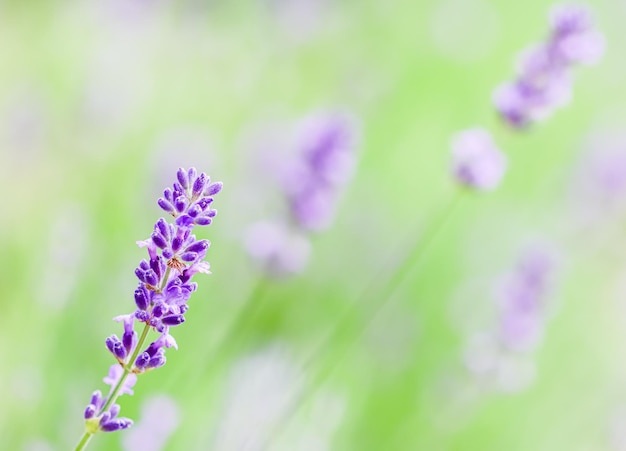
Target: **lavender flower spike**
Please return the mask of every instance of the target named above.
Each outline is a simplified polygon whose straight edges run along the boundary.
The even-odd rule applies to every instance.
[[[292,218],[299,228],[306,231],[322,231],[330,226],[341,189],[350,179],[356,163],[355,148],[357,137],[357,132],[354,119],[346,114],[333,113],[314,115],[303,122],[297,143],[300,159],[293,167],[285,187]]]
[[[571,68],[577,64],[594,64],[600,59],[604,50],[604,36],[594,29],[591,14],[584,5],[564,4],[553,7],[550,17],[550,34],[545,42],[533,46],[523,52],[518,63],[517,76],[514,81],[502,84],[495,90],[493,99],[495,107],[504,121],[514,128],[521,129],[535,122],[546,119],[558,108],[568,103],[572,95],[572,85]]]
[[[171,347],[178,348],[169,328],[182,324],[189,307],[187,303],[197,286],[191,279],[198,273],[210,274],[208,262],[203,261],[210,245],[207,240],[198,240],[191,232],[195,226],[210,225],[217,212],[211,208],[214,198],[222,189],[221,182],[211,182],[209,177],[203,173],[198,174],[194,167],[187,170],[179,168],[172,188],[165,189],[164,196],[157,201],[158,205],[174,218],[173,224],[162,218],[156,222],[150,238],[138,242],[139,246],[147,248],[147,259],[142,260],[134,272],[139,282],[134,294],[133,312],[113,319],[123,323],[123,332],[121,340],[115,333],[105,340],[106,346],[117,362],[111,366],[104,382],[112,387],[105,398],[100,391],[95,391],[84,412],[86,429],[75,450],[84,450],[94,433],[99,431],[112,432],[128,428],[133,424],[132,420],[118,416],[121,408],[114,402],[123,394],[133,395],[132,389],[140,374],[160,367],[166,364],[165,350]],[[148,346],[144,345],[151,330],[159,334]],[[139,335],[134,329],[135,323],[143,323],[143,329]]]
[[[457,182],[463,186],[478,190],[492,190],[496,188],[504,175],[507,165],[507,159],[495,145],[490,134],[485,129],[474,128],[460,132],[453,138],[452,145],[453,158],[452,165],[452,172]]]

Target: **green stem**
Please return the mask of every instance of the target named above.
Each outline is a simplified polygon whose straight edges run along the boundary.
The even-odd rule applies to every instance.
[[[75,449],[75,451],[81,451],[85,449],[93,436],[93,434],[86,431],[77,445]]]

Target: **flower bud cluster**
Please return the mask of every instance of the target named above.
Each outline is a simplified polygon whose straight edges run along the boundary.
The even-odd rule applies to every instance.
[[[187,170],[180,168],[177,173],[177,179],[172,188],[165,189],[163,197],[158,199],[158,205],[175,219],[171,224],[162,217],[158,220],[149,239],[137,242],[138,246],[147,248],[148,258],[141,261],[134,272],[139,282],[134,294],[136,310],[132,313],[114,318],[117,322],[123,322],[124,331],[121,338],[114,334],[106,338],[105,345],[117,361],[111,368],[105,382],[111,385],[111,392],[107,398],[103,398],[100,392],[95,392],[84,414],[88,431],[114,431],[127,428],[133,423],[130,419],[116,417],[120,408],[115,404],[109,406],[120,394],[131,394],[137,375],[162,366],[166,363],[165,348],[177,347],[175,339],[169,332],[170,328],[184,323],[191,293],[197,289],[197,284],[190,281],[197,272],[209,274],[210,264],[204,260],[210,244],[208,240],[198,240],[191,232],[194,226],[210,225],[217,212],[210,207],[214,200],[213,196],[221,192],[222,182],[213,183],[205,173],[198,174],[194,168]],[[159,333],[159,337],[143,349],[139,348],[146,336],[147,328],[140,339],[134,328],[136,321]]]
[[[102,393],[98,389],[93,393],[90,402],[85,409],[84,414],[88,431],[94,433],[99,431],[108,432],[112,432],[129,428],[133,423],[132,419],[118,417],[120,410],[119,404],[112,404],[109,408],[105,409],[104,408],[115,387],[122,376],[124,371],[120,365],[115,364],[110,367],[108,376],[104,378],[104,382],[111,385],[111,391],[107,397],[103,397]],[[127,377],[120,389],[118,394],[133,394],[132,387],[136,382],[136,375],[133,374]]]

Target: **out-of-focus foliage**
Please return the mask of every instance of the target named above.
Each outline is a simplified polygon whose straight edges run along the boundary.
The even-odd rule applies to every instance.
[[[577,70],[573,101],[548,120],[521,133],[507,130],[492,111],[493,88],[513,76],[515,56],[523,47],[546,38],[549,3],[537,0],[344,1],[316,0],[208,1],[86,0],[71,2],[1,2],[0,9],[0,272],[2,282],[0,320],[0,435],[3,449],[58,450],[74,447],[83,430],[82,411],[112,363],[103,339],[121,328],[111,317],[133,311],[134,267],[144,255],[134,241],[147,238],[161,212],[155,201],[180,166],[195,166],[226,186],[214,204],[220,213],[202,237],[210,239],[211,277],[200,275],[186,323],[175,331],[180,351],[169,350],[165,367],[139,378],[134,396],[119,399],[125,416],[133,418],[139,431],[158,436],[143,442],[129,431],[96,435],[89,448],[95,450],[136,449],[134,442],[168,449],[375,450],[626,450],[626,284],[625,220],[626,176],[625,3],[599,2],[590,5],[607,42],[606,56],[598,66]],[[301,274],[284,280],[266,280],[246,255],[243,239],[249,225],[284,213],[271,169],[294,122],[327,107],[347,110],[361,122],[358,167],[342,198],[333,227],[313,238],[309,263]],[[548,253],[555,266],[541,309],[541,326],[532,348],[507,354],[490,342],[503,311],[503,291],[529,249]],[[501,187],[491,193],[464,194],[436,234],[428,233],[457,190],[449,174],[450,138],[459,131],[476,126],[488,127],[510,162]],[[388,298],[375,298],[414,242],[424,249],[418,264]]]

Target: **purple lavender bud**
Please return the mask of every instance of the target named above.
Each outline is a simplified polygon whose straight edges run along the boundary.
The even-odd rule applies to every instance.
[[[171,237],[171,229],[169,224],[162,218],[161,218],[156,222],[155,227],[155,231],[158,230],[161,235],[168,241]]]
[[[173,205],[167,200],[163,198],[159,198],[157,201],[158,205],[166,212],[171,214],[175,213],[175,209]]]
[[[204,197],[197,201],[196,205],[197,205],[204,211],[214,200],[212,197]]]
[[[135,316],[138,321],[143,322],[148,322],[150,319],[149,313],[147,311],[143,310],[138,310],[135,312]]]
[[[122,342],[115,342],[113,346],[113,353],[118,359],[123,360],[125,359],[127,354],[124,346]]]
[[[206,196],[213,196],[217,194],[221,191],[223,187],[223,183],[221,182],[215,182],[206,187],[203,194]]]
[[[178,182],[174,182],[172,186],[173,188],[174,193],[174,197],[184,194],[185,190],[182,185]]]
[[[102,413],[102,414],[99,421],[100,425],[100,426],[110,420],[111,415],[109,411],[106,411]]]
[[[180,213],[184,212],[187,206],[188,202],[186,197],[182,195],[176,198],[174,202],[174,205],[177,211]]]
[[[100,408],[104,403],[104,402],[101,391],[97,390],[93,392],[90,403],[98,408]]]
[[[458,183],[467,187],[479,190],[492,190],[496,188],[504,175],[507,164],[506,158],[497,148],[487,130],[475,128],[458,133],[454,138],[452,144],[453,157],[452,172]]]
[[[192,218],[196,218],[201,212],[202,214],[202,210],[200,206],[196,204],[197,205],[194,205],[188,209],[188,216]]]
[[[178,252],[180,249],[183,243],[183,239],[181,237],[177,236],[172,241],[172,249],[174,252]]]
[[[109,410],[110,415],[110,419],[114,419],[118,415],[120,411],[120,407],[118,404],[114,404]]]
[[[198,254],[193,252],[186,252],[181,255],[181,259],[186,262],[193,262],[198,258]]]
[[[168,188],[166,188],[163,193],[164,193],[164,197],[168,202],[173,203],[173,200],[174,198],[172,189]]]
[[[211,224],[212,223],[212,219],[211,218],[206,216],[202,216],[195,219],[194,223],[197,225],[202,226],[207,226]]]
[[[108,349],[111,353],[115,355],[115,343],[119,343],[119,339],[115,334],[106,338],[105,343]]]
[[[140,284],[136,290],[135,289],[134,297],[136,305],[140,310],[147,310],[149,303],[149,295],[148,291],[143,284]]]
[[[127,418],[119,418],[112,420],[105,423],[100,422],[100,429],[105,432],[113,432],[129,428],[133,423],[133,421]]]
[[[152,233],[151,238],[155,245],[162,249],[166,248],[168,243],[166,241],[165,237],[164,237],[159,233],[155,231],[155,232]]]
[[[194,223],[194,219],[190,216],[186,214],[185,214],[183,215],[182,215],[176,219],[176,224],[177,226],[186,228],[192,226]]]
[[[182,188],[187,189],[189,185],[189,179],[187,174],[183,168],[179,168],[177,172],[177,178],[179,183]]]
[[[157,318],[159,318],[163,316],[167,311],[167,306],[162,303],[157,303],[154,307],[152,311],[152,315]]]
[[[161,353],[159,353],[152,358],[151,358],[149,362],[147,367],[153,369],[158,368],[166,364],[166,359],[164,355]]]
[[[163,260],[162,256],[158,256],[157,258],[150,260],[150,268],[154,271],[157,276],[157,278],[161,279],[162,274],[164,273],[166,269],[166,265]]]
[[[189,305],[187,304],[183,304],[181,305],[180,306],[180,312],[181,314],[185,314],[188,310],[189,309]]]
[[[139,279],[141,280],[147,284],[153,286],[157,286],[159,282],[159,280],[155,272],[151,269],[149,269],[142,274],[142,278]]]
[[[122,338],[122,343],[124,347],[126,354],[130,354],[134,346],[137,342],[138,338],[137,333],[133,330],[131,331],[125,331]]]
[[[201,173],[195,181],[193,185],[192,194],[194,198],[200,196],[203,192],[208,181],[208,177],[205,173]]]
[[[197,171],[195,167],[190,167],[188,171],[188,178],[190,182],[188,183],[192,184],[192,182],[196,179],[197,175]]]
[[[138,369],[142,370],[146,368],[150,360],[150,355],[146,352],[142,352],[137,358],[134,364]]]
[[[185,320],[184,316],[181,314],[179,315],[169,315],[162,318],[163,325],[164,324],[168,326],[176,326],[182,324]]]
[[[187,247],[186,246],[185,252],[188,252],[201,253],[207,249],[211,243],[207,240],[201,240],[195,242]]]
[[[90,419],[94,417],[97,412],[97,409],[95,405],[91,404],[89,404],[86,408],[84,412],[84,419]]]

